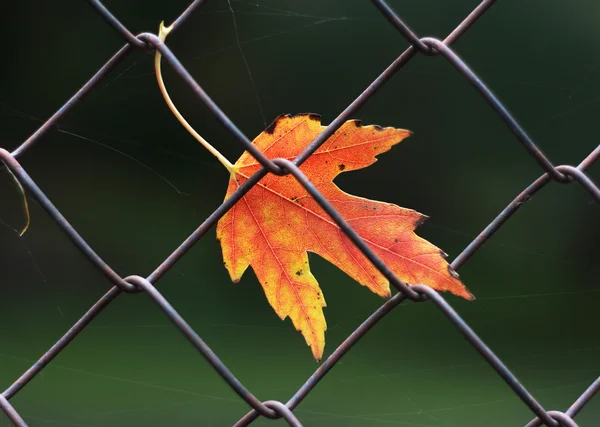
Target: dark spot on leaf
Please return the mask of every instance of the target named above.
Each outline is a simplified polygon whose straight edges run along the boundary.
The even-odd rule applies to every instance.
[[[340,171],[346,170],[344,169],[346,168],[345,164],[340,164],[338,167]]]
[[[398,241],[397,237],[396,239],[395,237],[394,242],[397,243]]]
[[[299,270],[295,272],[296,276],[300,276],[304,273],[302,269]]]
[[[421,217],[417,219],[415,223],[415,227],[418,227],[424,223],[428,218],[428,216],[424,215],[421,216]]]
[[[273,120],[273,121],[264,131],[264,132],[269,134],[273,134],[276,127],[280,120],[287,116],[287,117],[291,117],[290,116],[289,114],[282,114],[278,116]]]
[[[219,245],[221,242],[221,241],[218,237],[216,240]]]
[[[357,127],[361,127],[362,125],[362,121],[360,120],[353,120],[354,125]]]
[[[288,113],[287,117],[291,118],[300,117],[306,117],[306,116],[311,120],[319,121],[321,120],[321,116],[319,114],[313,113],[297,113],[299,114],[289,115]]]
[[[373,211],[376,211],[377,209],[376,205],[375,207],[374,205],[372,208]]]
[[[269,125],[264,131],[265,133],[269,134],[273,134],[277,124],[277,122],[275,121]]]

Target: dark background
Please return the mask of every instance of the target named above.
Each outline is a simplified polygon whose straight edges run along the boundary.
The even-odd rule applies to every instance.
[[[19,161],[87,242],[121,275],[147,275],[223,201],[228,177],[222,166],[185,132],[168,110],[158,90],[149,53],[135,52]],[[471,303],[447,294],[448,300],[547,409],[565,410],[600,373],[598,245],[600,209],[579,185],[551,184],[518,212],[459,272],[477,299]],[[279,113],[317,112],[327,125],[408,45],[368,1],[321,1],[231,0],[246,66],[239,48],[228,1],[208,1],[167,43],[205,90],[249,137],[255,136]],[[412,208],[431,216],[418,232],[454,257],[520,192],[542,172],[484,101],[443,58],[419,57],[402,70],[356,114],[364,123],[407,128],[415,134],[367,169],[342,175],[336,182],[347,192]],[[11,402],[31,426],[231,425],[249,410],[144,294],[122,295]],[[308,426],[523,426],[533,415],[432,304],[404,304],[366,335],[299,406],[295,414]],[[496,4],[455,46],[457,53],[483,78],[556,164],[576,164],[597,146],[597,117],[600,110],[600,5],[586,1],[506,0]],[[42,354],[110,287],[38,204],[31,199],[32,226],[22,239],[13,231],[24,223],[19,194],[5,170],[0,173],[0,389],[6,388]],[[159,289],[245,385],[261,399],[287,400],[317,367],[300,334],[275,315],[250,269],[236,286],[224,269],[213,229],[159,282]],[[1,3],[3,51],[0,84],[0,146],[13,150],[74,93],[124,42],[84,1],[41,2],[23,1]],[[324,261],[311,255],[311,267],[328,300],[326,357],[383,301]],[[397,0],[389,3],[418,34],[443,37],[477,5],[477,1]],[[243,150],[165,64],[165,81],[178,107],[201,134],[234,162]],[[170,23],[187,5],[187,1],[112,1],[104,2],[133,32],[156,31],[161,20]],[[584,426],[595,425],[600,414],[598,396],[576,418]],[[285,425],[283,421],[259,420],[255,425]],[[598,182],[600,169],[593,165],[588,174]]]

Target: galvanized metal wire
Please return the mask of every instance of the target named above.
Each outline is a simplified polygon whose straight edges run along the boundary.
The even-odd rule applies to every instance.
[[[155,34],[145,33],[135,36],[99,0],[89,0],[90,4],[104,20],[127,42],[85,85],[33,134],[12,152],[0,148],[0,158],[24,187],[42,206],[78,248],[106,277],[113,287],[96,303],[36,362],[0,395],[0,407],[15,426],[26,426],[25,422],[9,401],[37,375],[90,324],[92,320],[122,293],[145,292],[211,365],[222,378],[252,409],[234,425],[245,426],[262,416],[271,419],[284,419],[292,426],[302,426],[293,411],[324,377],[359,340],[384,317],[405,301],[433,303],[473,346],[531,411],[534,417],[526,426],[577,426],[574,418],[600,388],[600,378],[595,379],[566,412],[545,409],[501,360],[438,292],[424,285],[416,284],[408,285],[394,275],[388,267],[377,257],[303,173],[299,168],[342,124],[353,116],[389,79],[418,54],[429,56],[442,55],[485,99],[544,173],[515,198],[463,251],[451,264],[456,271],[521,208],[524,202],[551,182],[566,184],[577,182],[600,203],[600,188],[584,173],[600,156],[600,145],[576,166],[565,165],[555,166],[541,150],[489,88],[461,59],[452,49],[451,45],[477,22],[496,1],[484,0],[443,40],[418,37],[383,0],[371,1],[411,46],[407,49],[313,140],[294,161],[266,158],[236,126],[194,79],[164,42]],[[112,72],[115,67],[136,49],[158,50],[190,89],[218,120],[263,167],[241,186],[221,205],[165,260],[146,278],[138,276],[120,277],[89,245],[68,222],[21,165],[17,159],[29,150],[75,106]],[[274,400],[263,401],[251,393],[236,377],[160,292],[155,285],[234,204],[268,173],[280,175],[291,174],[313,197],[352,241],[390,282],[398,292],[371,315],[332,353],[285,404]],[[173,31],[180,27],[206,1],[196,0],[173,22]]]

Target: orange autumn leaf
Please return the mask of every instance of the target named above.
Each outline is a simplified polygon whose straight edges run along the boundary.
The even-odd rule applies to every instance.
[[[294,325],[303,335],[315,358],[320,360],[324,351],[326,323],[322,308],[326,306],[323,294],[309,267],[307,251],[316,253],[338,267],[359,283],[382,297],[390,297],[389,282],[358,249],[292,175],[282,176],[267,174],[219,220],[216,235],[222,247],[225,266],[234,282],[238,282],[246,269],[251,265],[263,288],[269,303],[281,319],[290,317]],[[300,168],[325,197],[375,253],[400,278],[408,284],[424,284],[440,291],[449,291],[467,299],[474,299],[446,261],[443,251],[412,232],[427,217],[417,212],[388,203],[370,200],[345,193],[332,182],[338,174],[367,167],[376,161],[375,156],[386,151],[410,135],[410,131],[376,126],[362,126],[358,120],[350,120],[340,127]],[[252,142],[268,158],[286,158],[292,160],[324,129],[317,114],[304,114],[295,116],[281,115]],[[245,151],[234,165],[225,199],[262,166]]]

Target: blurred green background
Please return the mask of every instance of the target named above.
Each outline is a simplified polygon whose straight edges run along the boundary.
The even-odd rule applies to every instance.
[[[121,275],[147,275],[223,201],[228,176],[221,166],[181,128],[158,93],[150,54],[137,51],[19,161],[88,243]],[[580,187],[551,184],[527,204],[459,272],[477,299],[471,303],[449,295],[448,300],[547,409],[565,410],[600,373],[599,286],[598,273],[600,206]],[[317,112],[327,125],[408,45],[368,1],[209,0],[168,42],[180,60],[233,121],[252,139],[280,113]],[[416,57],[356,114],[364,123],[409,128],[415,134],[367,169],[342,175],[336,182],[347,192],[412,208],[431,216],[417,232],[455,257],[518,193],[542,173],[487,104],[443,58]],[[231,425],[249,410],[144,294],[122,295],[11,402],[31,426],[102,426]],[[386,318],[356,345],[295,411],[306,426],[523,426],[533,415],[432,304],[404,304]],[[457,53],[485,80],[555,164],[576,164],[597,146],[597,116],[600,111],[600,5],[585,1],[505,0],[496,4],[455,46]],[[0,389],[5,389],[42,354],[110,287],[104,277],[91,266],[38,204],[31,200],[32,226],[22,239],[12,230],[23,225],[20,196],[5,170],[0,173]],[[213,229],[159,283],[159,289],[245,385],[262,400],[287,400],[318,366],[289,320],[278,320],[250,269],[238,285],[230,282]],[[84,1],[2,3],[3,65],[0,70],[0,146],[13,150],[59,107],[124,43]],[[326,357],[383,301],[321,259],[311,255],[311,267],[326,294],[328,324]],[[390,4],[418,34],[443,37],[477,5],[477,1],[390,0]],[[233,162],[243,151],[166,65],[164,76],[173,99],[190,122]],[[157,30],[160,20],[171,21],[186,7],[188,1],[108,1],[104,3],[135,33]],[[600,398],[596,397],[577,417],[582,426],[599,425]],[[258,420],[255,425],[286,425],[283,421]],[[588,171],[599,182],[598,165]]]

